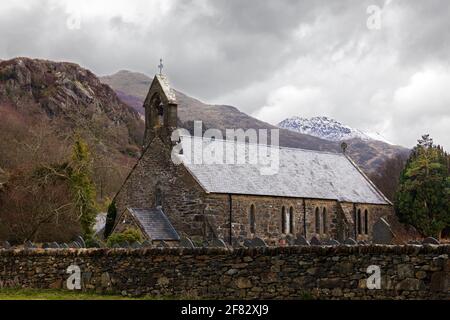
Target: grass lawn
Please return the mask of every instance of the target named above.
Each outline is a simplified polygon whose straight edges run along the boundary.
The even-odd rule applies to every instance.
[[[118,295],[108,295],[91,293],[76,291],[60,290],[38,289],[0,289],[0,300],[153,300],[156,299],[148,296],[137,298],[133,298],[125,297]]]

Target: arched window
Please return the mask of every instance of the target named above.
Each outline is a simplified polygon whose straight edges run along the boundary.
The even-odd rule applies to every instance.
[[[157,113],[158,125],[164,125],[164,107],[162,103],[159,103],[157,107]]]
[[[328,232],[327,221],[327,213],[326,208],[323,208],[322,217],[323,229],[323,233],[327,234],[326,233]]]
[[[290,234],[294,234],[294,211],[293,207],[290,207],[289,212],[289,232]]]
[[[153,126],[160,126],[164,125],[164,106],[158,94],[156,94],[152,97],[151,102],[151,110]]]
[[[286,234],[287,229],[286,226],[287,226],[286,211],[285,207],[283,205],[281,213],[282,233],[285,234]]]
[[[316,208],[315,213],[315,233],[320,234],[320,215],[319,208]]]
[[[362,210],[358,209],[357,214],[357,232],[358,234],[362,234],[362,226],[361,215],[361,211]]]
[[[255,206],[252,204],[250,208],[249,218],[250,226],[250,233],[255,234],[256,232],[256,223],[255,210]]]
[[[367,208],[364,212],[364,232],[366,235],[369,233],[368,226],[369,228],[368,215],[368,211]]]
[[[155,191],[155,207],[162,207],[163,201],[162,197],[163,199],[161,188],[158,186]]]

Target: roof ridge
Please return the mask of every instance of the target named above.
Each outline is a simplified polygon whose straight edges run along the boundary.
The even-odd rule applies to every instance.
[[[282,146],[278,146],[260,143],[248,142],[246,141],[244,142],[232,140],[216,138],[211,141],[222,141],[230,143],[239,143],[247,145],[253,145],[264,146],[274,148],[284,149],[286,150],[299,151],[315,153],[328,154],[340,156],[344,156],[344,154],[342,153],[329,151],[319,150],[306,149],[302,148],[298,148]],[[190,135],[180,135],[180,138],[185,137],[197,139],[204,141],[204,140],[208,138]]]

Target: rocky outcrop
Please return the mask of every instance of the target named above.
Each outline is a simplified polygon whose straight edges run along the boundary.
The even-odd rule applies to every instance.
[[[105,144],[117,148],[123,148],[127,145],[138,145],[142,144],[143,123],[139,114],[130,107],[120,101],[115,92],[108,86],[104,84],[90,71],[81,67],[77,64],[25,58],[17,58],[0,62],[0,105],[11,106],[21,113],[30,117],[50,119],[62,130],[85,130]]]

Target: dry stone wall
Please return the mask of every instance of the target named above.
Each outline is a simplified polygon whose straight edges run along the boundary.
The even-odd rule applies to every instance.
[[[317,298],[330,299],[449,299],[450,245],[404,246],[320,246],[275,248],[275,247],[241,249],[200,248],[188,249],[179,248],[167,249],[156,248],[131,250],[123,249],[68,249],[0,250],[0,287],[43,288],[65,288],[69,275],[66,269],[72,265],[79,266],[82,290],[129,295],[150,295],[188,298],[285,299]],[[367,279],[371,276],[367,272],[368,266],[378,266],[381,274],[381,289],[367,289]]]

